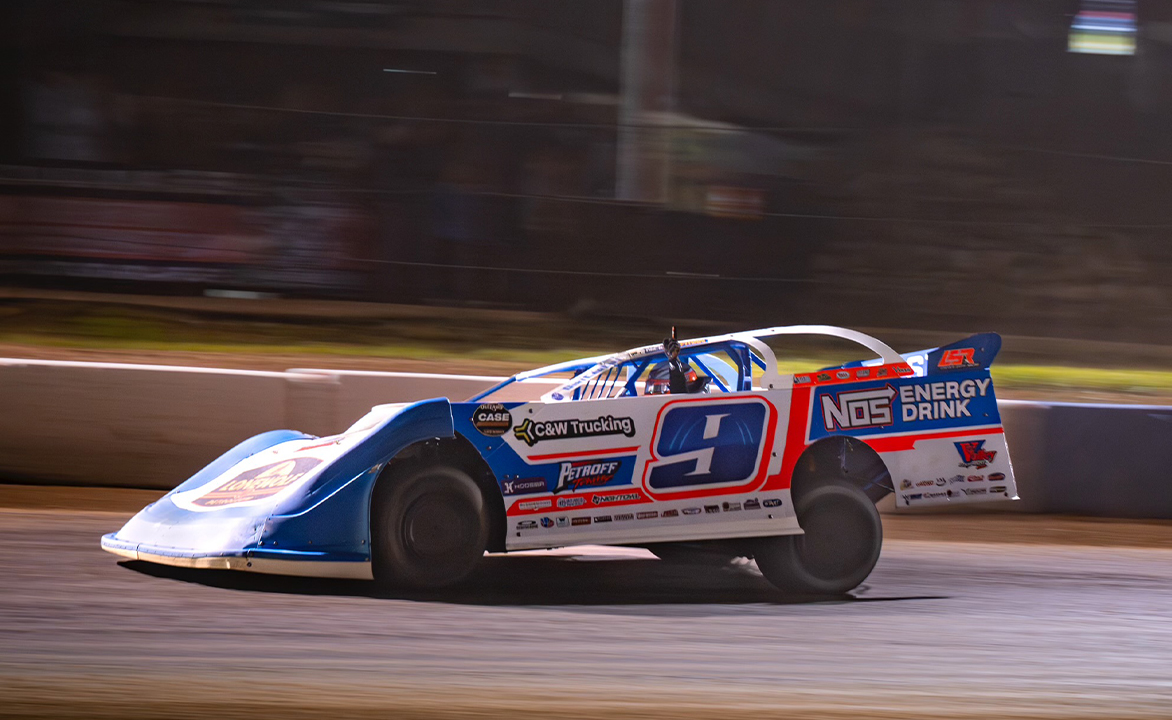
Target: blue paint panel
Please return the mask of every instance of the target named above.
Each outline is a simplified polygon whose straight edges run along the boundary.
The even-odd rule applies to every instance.
[[[971,370],[913,378],[895,378],[869,382],[860,382],[815,388],[810,431],[811,441],[833,435],[844,434],[862,437],[893,433],[935,431],[1001,423],[992,382],[988,370]]]
[[[174,494],[198,487],[222,474],[236,464],[253,455],[285,442],[302,439],[313,439],[315,436],[291,430],[274,430],[257,435],[244,441],[225,453],[167,494]]]
[[[115,534],[113,541],[126,548],[139,547],[163,554],[191,557],[238,554],[261,547],[308,552],[326,552],[348,558],[369,555],[369,502],[377,473],[366,471],[392,458],[410,444],[433,437],[451,437],[453,433],[451,410],[447,399],[418,402],[402,409],[361,442],[333,462],[314,483],[276,506],[227,507],[208,512],[192,512],[179,507],[166,497],[144,509]],[[277,431],[252,438],[233,449],[178,488],[184,490],[202,486],[249,456],[282,442],[313,437],[289,431]]]
[[[636,455],[592,458],[584,457],[533,465],[528,463],[503,440],[504,435],[485,435],[475,428],[472,418],[480,403],[452,403],[452,413],[456,432],[470,441],[489,465],[495,476],[507,503],[517,497],[547,493],[565,496],[597,489],[632,485],[634,476]],[[511,412],[526,403],[499,403]],[[514,427],[520,419],[515,414],[512,419]],[[617,467],[607,467],[607,463],[618,463]]]
[[[667,408],[655,445],[656,462],[652,463],[647,485],[657,490],[745,481],[755,472],[762,439],[767,408],[760,402],[741,403],[687,404]]]

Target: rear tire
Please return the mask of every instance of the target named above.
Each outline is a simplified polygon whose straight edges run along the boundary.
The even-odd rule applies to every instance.
[[[836,481],[816,486],[802,495],[795,504],[795,512],[805,534],[759,539],[755,551],[755,559],[764,577],[780,589],[796,594],[839,595],[855,588],[867,578],[879,558],[882,544],[882,526],[879,514],[874,504],[863,491],[854,485]]]
[[[403,468],[380,480],[372,500],[371,521],[373,574],[376,582],[381,588],[439,588],[457,583],[472,571],[486,550],[489,524],[483,495],[474,480],[460,469],[444,465],[429,465]]]

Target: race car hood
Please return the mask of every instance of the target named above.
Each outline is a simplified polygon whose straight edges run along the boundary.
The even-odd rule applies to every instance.
[[[379,405],[341,434],[320,438],[289,430],[270,431],[241,443],[132,518],[122,529],[103,538],[103,548],[129,556],[140,552],[165,557],[209,557],[261,551],[271,554],[350,556],[361,559],[369,556],[369,497],[380,468],[404,447],[423,438],[453,436],[453,425],[449,401],[440,399],[410,404]]]

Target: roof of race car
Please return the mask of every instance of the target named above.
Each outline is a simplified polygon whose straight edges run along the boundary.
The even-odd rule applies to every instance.
[[[689,351],[730,341],[742,343],[752,348],[764,366],[762,386],[773,388],[781,382],[774,353],[761,339],[781,335],[821,335],[837,337],[858,343],[881,357],[884,363],[899,363],[904,361],[897,352],[876,338],[854,330],[828,325],[795,325],[759,329],[680,341],[681,349]],[[630,361],[665,355],[662,344],[643,346],[616,353],[567,361],[519,373],[504,383],[518,382],[564,372],[577,372],[576,376],[545,396],[558,399],[558,395],[591,380],[600,374]],[[495,388],[480,395],[488,395]]]

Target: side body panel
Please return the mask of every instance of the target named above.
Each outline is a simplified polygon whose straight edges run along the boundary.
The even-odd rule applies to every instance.
[[[790,413],[790,391],[652,396],[556,403],[489,404],[453,403],[455,429],[473,442],[494,471],[501,487],[507,518],[506,547],[511,550],[588,543],[649,542],[787,534],[800,532],[793,514],[786,481],[779,479]]]
[[[815,442],[833,436],[852,436],[876,450],[888,468],[899,507],[1015,499],[1016,487],[988,369],[967,367],[917,378],[906,364],[833,370],[796,376],[792,389],[721,394],[651,396],[561,403],[453,404],[456,430],[473,441],[493,470],[501,486],[507,518],[506,548],[519,549],[589,543],[628,543],[729,538],[801,533],[790,499],[791,476],[802,453]]]
[[[339,570],[314,567],[323,563],[352,563],[362,567],[343,576],[369,577],[369,505],[372,487],[383,464],[414,441],[453,435],[449,402],[441,399],[411,404],[378,406],[342,434],[321,438],[285,431],[267,433],[242,444],[130,519],[118,532],[103,537],[103,548],[124,556],[192,566],[237,567],[191,561],[221,558],[243,558],[246,569],[339,577]]]
[[[857,368],[798,376],[794,402],[800,402],[798,395],[810,394],[807,442],[845,433],[863,441],[880,454],[890,473],[899,508],[930,505],[1016,499],[1018,494],[989,370],[978,367],[960,367],[951,371],[923,375],[875,378],[876,368]],[[838,374],[850,374],[849,379],[841,380]]]

